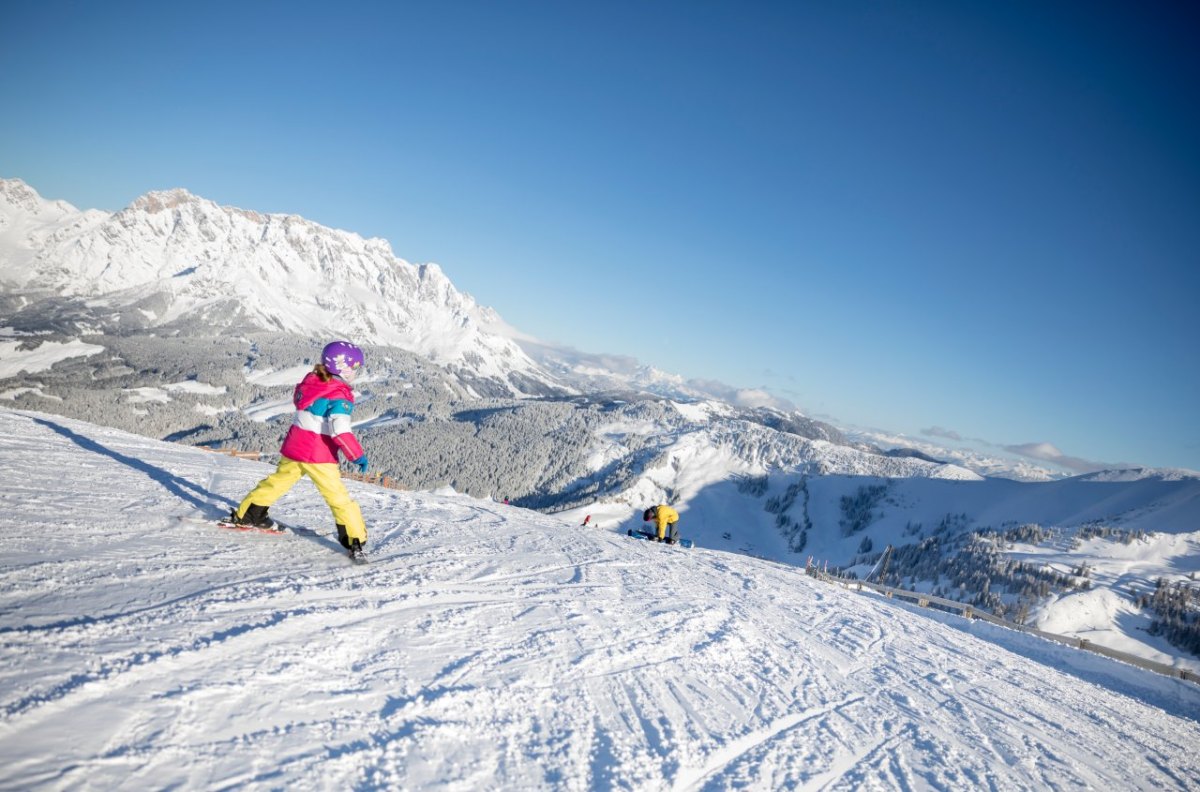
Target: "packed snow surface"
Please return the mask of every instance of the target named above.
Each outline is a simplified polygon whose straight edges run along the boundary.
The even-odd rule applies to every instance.
[[[350,482],[370,526],[370,564],[356,567],[340,554],[325,505],[306,481],[271,510],[296,528],[284,537],[226,532],[208,522],[244,495],[271,467],[47,415],[0,410],[0,528],[4,533],[0,584],[0,788],[569,789],[1063,789],[1196,789],[1200,784],[1200,687],[1027,636],[831,587],[792,567],[699,547],[691,550],[645,543],[520,509],[458,496],[394,491]]]

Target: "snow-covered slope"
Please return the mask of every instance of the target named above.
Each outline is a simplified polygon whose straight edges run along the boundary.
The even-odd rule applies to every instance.
[[[326,507],[304,483],[273,509],[300,528],[288,537],[228,534],[202,522],[241,496],[269,467],[51,416],[0,411],[0,525],[4,538],[0,586],[0,788],[452,788],[456,789],[997,788],[1195,789],[1200,783],[1200,688],[1061,646],[825,586],[789,567],[701,548],[690,551],[651,545],[524,510],[460,498],[351,486],[370,523],[372,562],[351,567],[336,548]]]
[[[274,215],[221,206],[180,189],[148,193],[117,213],[80,212],[63,202],[47,202],[20,180],[0,180],[0,283],[33,301],[37,292],[87,300],[93,329],[127,330],[141,327],[212,328],[240,325],[317,337],[351,336],[360,342],[393,346],[420,354],[435,362],[469,371],[474,377],[502,384],[515,393],[560,389],[511,339],[485,330],[499,318],[456,289],[435,264],[413,265],[394,256],[387,242],[328,228],[294,215]]]
[[[674,406],[689,419],[665,432],[660,424],[624,420],[596,430],[591,459],[599,477],[618,467],[632,438],[658,448],[652,460],[619,486],[600,487],[601,495],[571,505],[560,515],[573,525],[584,522],[622,530],[640,526],[640,511],[653,504],[670,503],[680,511],[683,531],[702,546],[800,565],[808,559],[865,576],[887,545],[911,550],[910,561],[893,567],[904,586],[926,591],[945,585],[941,595],[974,602],[984,578],[1016,616],[1026,606],[1030,624],[1160,662],[1200,670],[1200,660],[1150,632],[1153,617],[1134,604],[1139,595],[1152,593],[1159,579],[1177,583],[1200,569],[1200,478],[1185,471],[1117,471],[1039,483],[983,478],[957,466],[908,457],[893,458],[775,432],[745,421],[718,403]],[[1089,591],[1055,591],[1034,596],[1020,586],[1006,590],[1004,563],[959,557],[962,544],[975,532],[998,535],[1030,525],[1044,540],[1002,542],[995,552],[1054,576],[1086,568]],[[973,587],[949,591],[949,571],[969,568],[977,573]]]

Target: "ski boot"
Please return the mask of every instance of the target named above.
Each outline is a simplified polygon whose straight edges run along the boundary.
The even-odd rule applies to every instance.
[[[362,563],[366,561],[364,549],[360,540],[356,538],[352,539],[348,536],[345,526],[341,524],[337,524],[338,539],[340,544],[347,550],[349,558],[353,561],[358,563]]]
[[[268,507],[261,506],[256,504],[252,504],[246,508],[245,514],[239,517],[237,513],[237,507],[231,510],[229,521],[235,525],[243,525],[265,530],[273,530],[276,524],[268,515]]]

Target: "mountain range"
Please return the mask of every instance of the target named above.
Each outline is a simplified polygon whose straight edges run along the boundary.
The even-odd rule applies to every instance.
[[[32,331],[121,334],[147,330],[218,333],[229,328],[252,328],[307,336],[355,338],[361,342],[406,349],[459,372],[482,394],[539,394],[562,391],[512,340],[484,328],[500,323],[496,314],[457,290],[436,264],[412,265],[394,256],[387,242],[323,227],[295,215],[272,215],[221,206],[180,189],[147,193],[119,212],[79,211],[60,201],[47,202],[20,180],[0,180],[0,281],[19,309],[11,320]]]
[[[1179,650],[1151,632],[1161,620],[1133,606],[1162,580],[1181,584],[1200,566],[1200,475],[1187,471],[1113,471],[1067,479],[1055,471],[834,427],[757,392],[676,377],[626,357],[565,350],[525,336],[453,285],[436,264],[413,265],[395,256],[387,242],[321,226],[303,218],[224,207],[180,189],[148,193],[118,212],[86,211],[43,198],[21,180],[0,178],[0,405],[91,420],[162,439],[272,453],[289,418],[291,385],[312,364],[323,338],[351,337],[368,349],[369,375],[358,383],[357,427],[376,467],[414,489],[450,490],[553,513],[569,526],[589,517],[606,529],[626,530],[645,506],[666,501],[679,507],[688,533],[702,546],[798,564],[812,557],[857,576],[868,572],[889,544],[898,550],[890,582],[967,599],[1023,618],[1072,622],[1063,613],[1103,612],[1077,629],[1157,660],[1179,658]]]

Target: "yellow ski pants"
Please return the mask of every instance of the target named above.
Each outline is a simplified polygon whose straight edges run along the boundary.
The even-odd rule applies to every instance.
[[[365,546],[367,539],[367,533],[359,505],[351,498],[341,478],[337,463],[302,463],[283,457],[278,464],[276,471],[259,482],[238,506],[238,516],[244,515],[248,507],[253,504],[269,507],[290,490],[302,476],[306,475],[311,479],[331,510],[336,523],[344,526],[349,539],[358,539]]]

